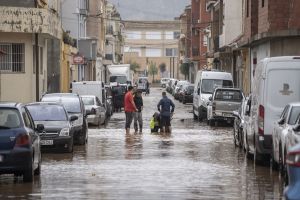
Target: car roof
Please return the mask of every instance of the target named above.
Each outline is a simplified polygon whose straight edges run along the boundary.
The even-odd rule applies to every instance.
[[[48,97],[71,97],[74,96],[72,97],[80,96],[78,94],[74,93],[48,93],[44,95],[43,96],[43,97],[47,96]]]
[[[90,97],[95,98],[97,96],[93,95],[80,95],[80,97]]]
[[[44,101],[46,102],[35,102],[26,104],[26,106],[30,106],[45,105],[50,105],[63,106],[61,103],[57,102],[50,102]]]
[[[13,102],[0,102],[0,107],[13,108],[14,108],[18,107],[22,105],[21,103]]]
[[[219,87],[214,90],[227,90],[240,91],[242,92],[242,90],[238,88],[228,88],[224,87],[226,88]]]
[[[295,107],[293,106],[297,107],[300,106],[300,102],[293,102],[289,103],[289,105]]]

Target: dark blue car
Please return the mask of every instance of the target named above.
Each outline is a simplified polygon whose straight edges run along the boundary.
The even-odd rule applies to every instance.
[[[41,170],[41,162],[40,139],[38,131],[43,131],[44,128],[43,125],[37,125],[36,129],[31,116],[27,109],[22,104],[16,103],[0,103],[0,174],[14,174],[17,176],[23,176],[23,180],[26,182],[33,182],[33,175],[39,175]]]
[[[290,149],[287,155],[286,161],[289,180],[289,184],[285,191],[285,196],[286,200],[299,200],[300,198],[300,144],[298,144]]]

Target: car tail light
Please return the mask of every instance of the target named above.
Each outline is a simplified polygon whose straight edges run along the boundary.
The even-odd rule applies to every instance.
[[[19,135],[16,139],[15,147],[19,147],[28,146],[30,142],[30,140],[29,135],[25,134],[20,134],[22,135]]]
[[[298,151],[294,152],[292,152],[288,153],[286,159],[286,163],[291,166],[300,167],[300,152]]]
[[[264,123],[265,111],[264,106],[260,105],[259,107],[259,111],[258,124],[258,131],[259,135],[264,135]]]

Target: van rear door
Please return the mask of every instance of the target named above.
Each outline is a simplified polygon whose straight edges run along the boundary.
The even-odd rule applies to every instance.
[[[280,115],[287,104],[291,102],[296,102],[300,100],[300,62],[290,61],[288,62],[271,62],[267,64],[266,72],[265,99],[264,105],[265,110],[264,129],[264,134],[270,135],[273,129],[273,123],[280,118]]]

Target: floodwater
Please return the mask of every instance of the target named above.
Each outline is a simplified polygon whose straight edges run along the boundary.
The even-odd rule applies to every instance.
[[[40,178],[36,178],[33,184],[23,183],[21,178],[15,178],[11,175],[0,175],[0,199],[113,199],[141,200],[146,199],[258,199],[282,199],[283,185],[278,172],[272,172],[268,166],[262,166],[254,165],[253,161],[246,158],[245,154],[239,149],[234,147],[231,127],[210,128],[204,123],[195,122],[192,118],[191,105],[185,105],[175,102],[177,106],[172,124],[172,136],[165,136],[150,134],[149,125],[150,118],[156,109],[156,105],[159,100],[162,89],[152,89],[150,96],[144,97],[145,110],[143,111],[144,123],[143,135],[133,134],[126,137],[124,127],[124,113],[115,113],[108,124],[100,129],[94,128],[89,129],[89,141],[86,147],[76,146],[73,154],[43,154],[42,172]]]

